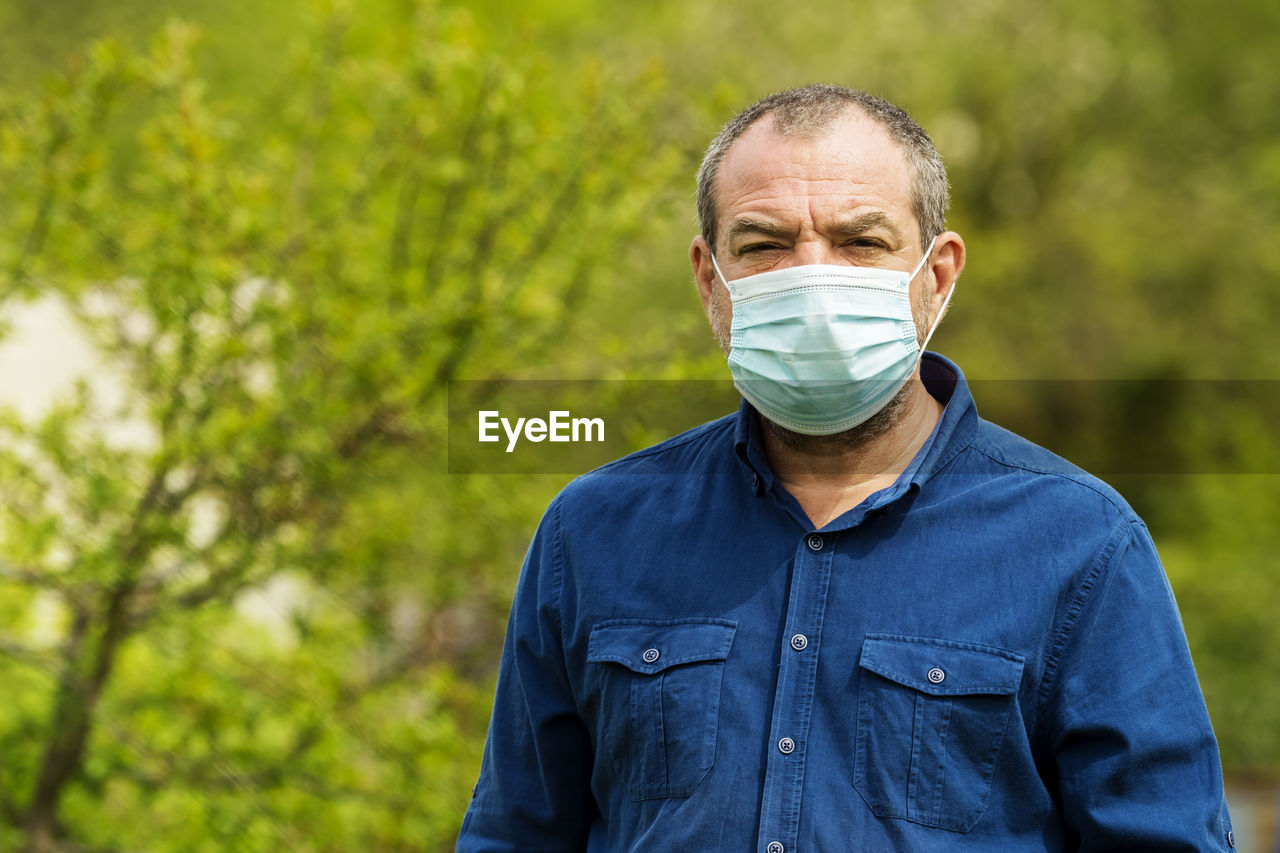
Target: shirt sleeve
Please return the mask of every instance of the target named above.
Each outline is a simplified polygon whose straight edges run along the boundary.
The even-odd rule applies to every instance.
[[[1235,846],[1224,796],[1218,748],[1195,673],[1176,604],[1148,532],[1140,522],[1126,520],[1118,526],[1078,590],[1056,648],[1056,689],[1051,690],[1046,708],[1057,786],[1066,823],[1081,850],[1226,851]]]
[[[592,761],[590,738],[578,715],[565,666],[558,601],[561,575],[557,503],[553,503],[533,540],[520,575],[508,625],[495,698],[479,779],[462,825],[456,849],[461,853],[496,853],[510,851],[580,851],[586,848],[588,832],[597,809],[589,789]]]

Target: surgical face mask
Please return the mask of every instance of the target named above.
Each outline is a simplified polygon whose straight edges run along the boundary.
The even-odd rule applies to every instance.
[[[913,375],[921,353],[909,298],[909,287],[932,251],[932,243],[912,273],[888,269],[824,264],[789,267],[727,281],[712,255],[713,268],[730,293],[733,312],[729,365],[736,389],[765,417],[788,430],[808,435],[829,435],[859,426],[885,407]],[[950,290],[926,336],[926,345],[950,300]]]

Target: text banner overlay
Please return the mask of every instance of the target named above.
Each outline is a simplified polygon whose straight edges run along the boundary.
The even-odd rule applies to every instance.
[[[1212,474],[1280,474],[1280,380],[1157,380],[971,380],[969,384],[980,416],[1017,433],[1100,477]],[[455,474],[580,474],[736,411],[741,399],[729,381],[661,380],[487,380],[449,382],[448,471]]]

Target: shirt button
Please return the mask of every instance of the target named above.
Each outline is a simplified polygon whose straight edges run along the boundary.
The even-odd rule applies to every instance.
[[[1233,849],[1236,847],[1234,834],[1233,831],[1229,830],[1226,835],[1226,840],[1229,847]]]
[[[785,737],[778,741],[778,750],[785,755],[789,755],[794,751],[796,744],[791,738]]]
[[[777,841],[773,841],[768,844],[766,848],[766,853],[785,853],[784,845]]]
[[[804,634],[796,633],[790,640],[790,644],[793,649],[797,651],[802,651],[807,648],[808,642],[807,638]]]
[[[946,673],[941,668],[935,667],[928,671],[927,677],[930,682],[934,684],[940,684],[946,679]]]
[[[651,648],[644,651],[642,655],[644,662],[649,663],[654,663],[660,658],[660,652],[655,648]]]
[[[820,551],[823,547],[824,543],[822,537],[818,535],[810,535],[807,540],[807,544],[810,549],[815,552]]]

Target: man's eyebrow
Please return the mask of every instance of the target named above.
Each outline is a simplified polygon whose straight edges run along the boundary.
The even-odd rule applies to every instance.
[[[889,216],[882,211],[871,211],[851,218],[838,221],[832,229],[832,233],[843,236],[852,236],[859,235],[878,228],[885,229],[896,242],[902,242],[903,238],[902,234]],[[744,234],[757,234],[772,237],[795,237],[795,229],[773,221],[744,216],[734,220],[726,235],[729,240]]]
[[[775,222],[747,217],[738,217],[729,228],[727,235],[729,239],[748,233],[777,237],[795,236],[795,229],[787,227]]]
[[[902,241],[902,234],[893,222],[891,218],[881,211],[871,211],[837,223],[833,229],[834,233],[847,236],[860,235],[877,228],[887,230],[897,243]]]

